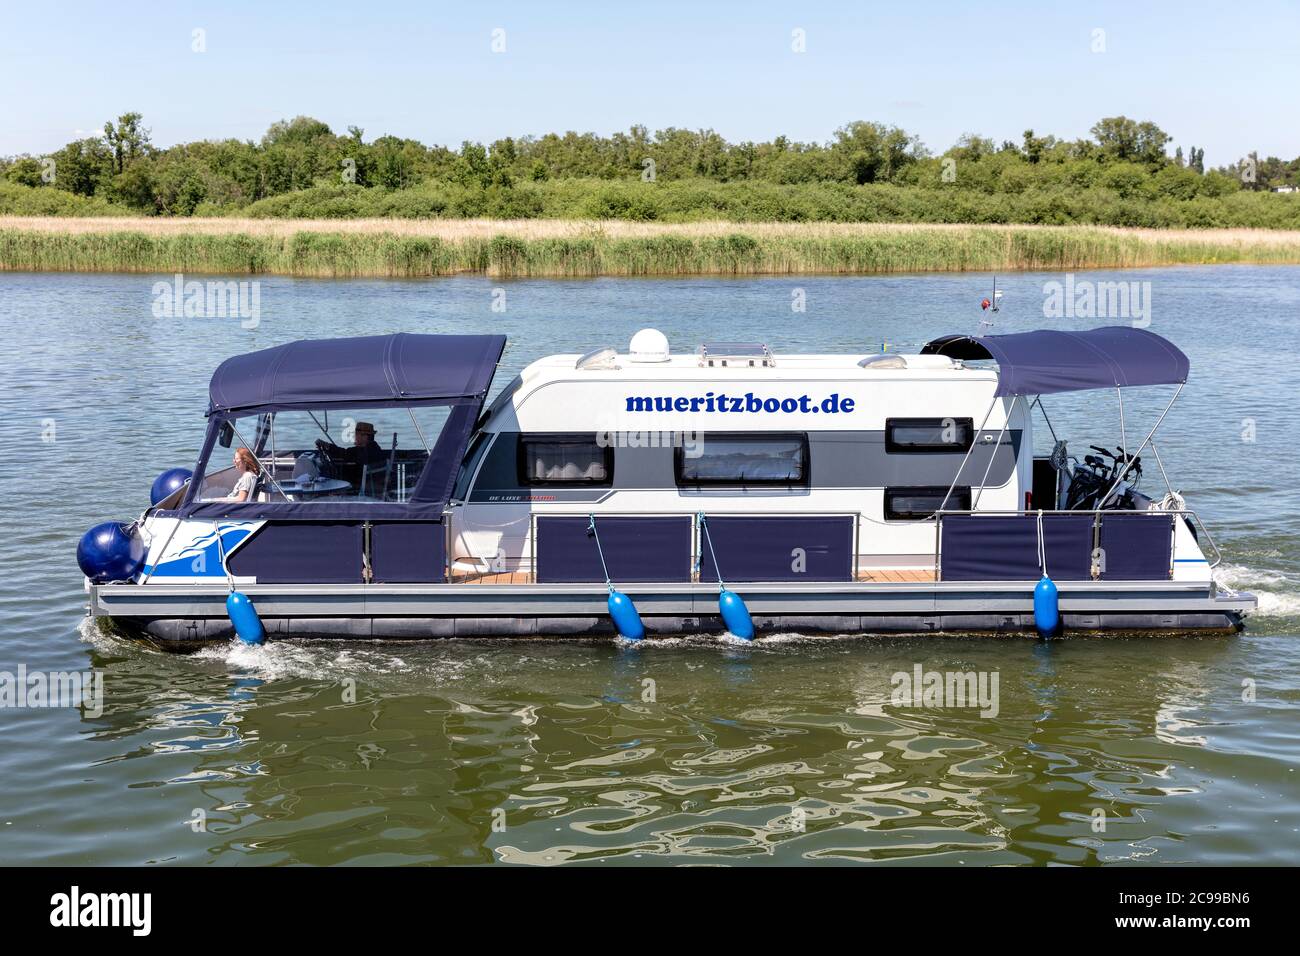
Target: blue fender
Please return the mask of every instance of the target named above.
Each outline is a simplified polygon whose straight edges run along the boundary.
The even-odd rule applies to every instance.
[[[734,636],[743,640],[752,640],[756,632],[749,612],[742,598],[730,590],[723,589],[719,596],[719,608],[721,616],[729,632]]]
[[[163,472],[156,478],[151,487],[150,496],[151,506],[155,506],[160,502],[182,487],[193,477],[193,473],[188,469],[182,468],[172,468]]]
[[[133,525],[117,522],[105,522],[93,527],[82,536],[77,547],[77,561],[84,575],[95,583],[132,580],[143,566],[146,556],[143,540]]]
[[[1056,635],[1060,629],[1059,597],[1057,585],[1045,574],[1034,588],[1033,602],[1035,626],[1041,638],[1048,638]]]
[[[608,598],[608,609],[610,617],[620,635],[625,639],[632,641],[638,641],[645,637],[644,626],[632,600],[626,595],[617,591],[611,591]]]
[[[227,599],[226,606],[228,615],[234,627],[239,640],[247,644],[262,644],[265,640],[265,632],[261,621],[250,599],[240,592],[232,592]]]

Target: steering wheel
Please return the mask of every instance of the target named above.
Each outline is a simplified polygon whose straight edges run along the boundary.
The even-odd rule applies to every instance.
[[[331,473],[336,470],[337,463],[333,456],[329,450],[329,443],[323,439],[317,439],[315,443],[315,453],[322,473]]]

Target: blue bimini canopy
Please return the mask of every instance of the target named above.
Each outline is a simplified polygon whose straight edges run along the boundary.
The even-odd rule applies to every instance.
[[[964,360],[992,359],[998,363],[1000,376],[995,396],[1035,395],[1093,389],[1185,383],[1190,365],[1184,353],[1163,337],[1139,328],[1115,326],[1082,331],[1039,330],[1022,333],[982,336],[948,335],[925,344],[921,354],[937,354]]]
[[[400,405],[441,404],[485,396],[506,341],[503,335],[428,335],[399,333],[388,335],[299,341],[230,358],[219,366],[211,379],[209,415],[302,409],[355,408],[375,404]]]
[[[461,463],[507,339],[498,335],[428,335],[400,333],[391,335],[299,341],[231,358],[219,365],[210,382],[209,427],[196,469],[178,514],[183,517],[330,521],[397,519],[439,520],[450,496]],[[234,502],[196,500],[208,462],[225,422],[241,416],[283,411],[422,406],[445,405],[451,409],[410,497],[402,502],[359,502],[349,499],[315,502]]]

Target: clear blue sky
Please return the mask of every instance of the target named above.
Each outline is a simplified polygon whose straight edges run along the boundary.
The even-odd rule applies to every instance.
[[[965,131],[1018,142],[1025,128],[1069,138],[1084,136],[1098,117],[1120,114],[1157,121],[1181,145],[1203,146],[1208,166],[1230,162],[1252,150],[1289,159],[1300,154],[1300,9],[1296,2],[998,2],[719,3],[658,1],[646,3],[419,3],[402,0],[299,3],[20,3],[8,0],[0,17],[0,154],[50,151],[127,110],[141,111],[158,145],[205,138],[257,139],[274,120],[307,113],[339,130],[360,125],[368,138],[388,133],[444,144],[573,129],[607,134],[630,126],[713,128],[730,140],[765,140],[782,133],[804,141],[825,141],[835,128],[858,118],[899,124],[939,152]],[[206,30],[206,53],[191,52],[193,29]],[[506,53],[491,52],[493,29],[505,29]],[[791,52],[791,32],[806,31],[806,53]],[[1105,52],[1092,53],[1093,29],[1105,30]]]

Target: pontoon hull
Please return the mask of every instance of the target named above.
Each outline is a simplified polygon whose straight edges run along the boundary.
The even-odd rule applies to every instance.
[[[251,585],[240,587],[253,600],[270,639],[419,639],[512,636],[562,637],[611,635],[615,632],[606,612],[607,590],[601,585]],[[862,633],[1035,633],[1031,584],[999,582],[934,582],[910,584],[745,585],[741,590],[759,632]],[[1065,632],[1113,631],[1178,633],[1236,631],[1257,604],[1253,595],[1179,582],[1084,582],[1060,587],[1060,606]],[[180,648],[232,639],[234,630],[225,614],[226,588],[206,585],[91,585],[91,613],[113,629],[166,646]],[[650,634],[722,633],[715,584],[629,588]]]

